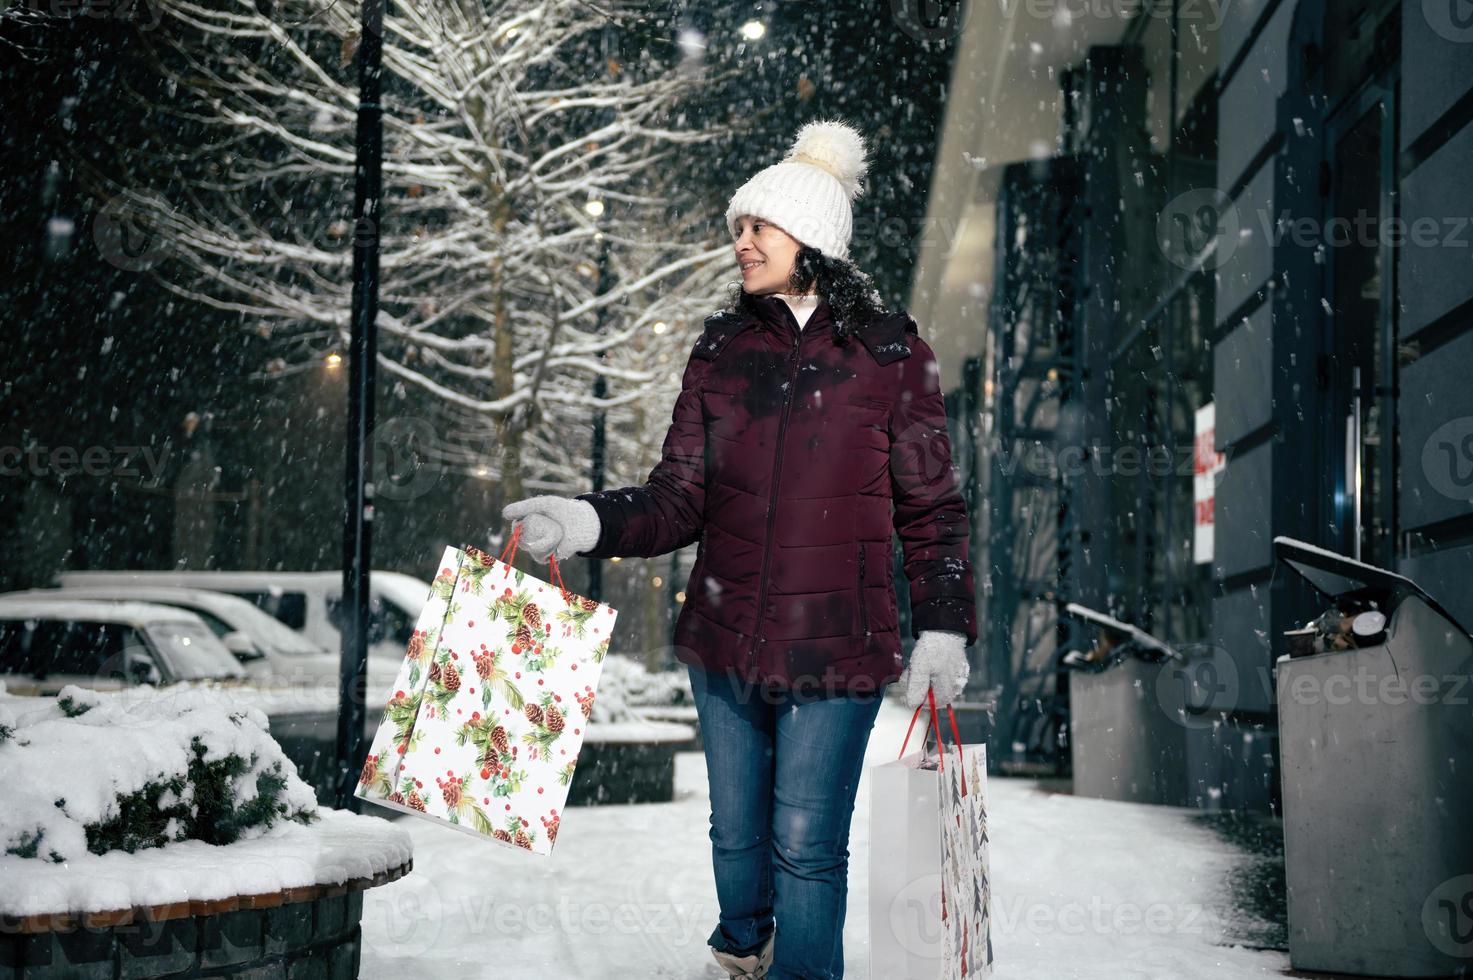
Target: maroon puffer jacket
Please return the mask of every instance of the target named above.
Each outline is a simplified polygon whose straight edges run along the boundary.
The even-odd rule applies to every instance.
[[[835,340],[828,303],[821,300],[802,332],[786,303],[774,296],[757,296],[760,315],[724,312],[708,317],[690,356],[660,459],[644,485],[578,495],[596,508],[603,528],[588,557],[655,556],[700,541],[674,637],[676,659],[755,684],[816,696],[871,693],[898,677],[903,667],[893,572],[892,528],[899,533],[911,595],[913,636],[927,629],[956,630],[976,642],[974,586],[968,548],[970,524],[954,473],[934,353],[905,312],[887,314],[860,327],[844,344]]]

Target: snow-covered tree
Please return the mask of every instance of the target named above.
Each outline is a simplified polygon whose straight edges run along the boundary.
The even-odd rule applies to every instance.
[[[388,5],[384,26],[384,142],[379,370],[435,403],[442,465],[482,468],[507,498],[523,495],[523,480],[546,489],[586,487],[588,422],[599,407],[608,410],[610,482],[634,478],[651,453],[648,433],[628,430],[642,401],[667,401],[702,315],[720,303],[723,281],[734,279],[729,245],[692,173],[687,152],[730,133],[686,111],[713,79],[700,63],[648,42],[649,5],[568,0],[397,0]],[[169,99],[138,96],[144,119],[157,119],[156,138],[122,150],[116,169],[91,173],[113,216],[143,223],[163,242],[153,270],[170,289],[191,300],[238,314],[249,328],[282,343],[275,372],[296,370],[347,344],[355,222],[351,213],[357,100],[358,5],[337,0],[158,0],[162,24],[138,35],[168,83]],[[608,394],[595,400],[594,381],[602,374]]]

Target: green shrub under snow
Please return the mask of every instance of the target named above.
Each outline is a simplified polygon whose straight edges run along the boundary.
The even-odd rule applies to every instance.
[[[0,695],[0,783],[7,795],[0,813],[0,853],[61,862],[89,853],[131,851],[192,839],[220,845],[259,835],[278,821],[312,822],[317,810],[315,795],[268,733],[266,717],[260,710],[238,705],[224,692],[199,689],[134,689],[109,694],[68,686],[54,700]]]

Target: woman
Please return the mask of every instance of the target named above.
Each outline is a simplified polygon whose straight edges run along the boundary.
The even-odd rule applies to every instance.
[[[690,356],[660,459],[644,485],[562,498],[541,495],[506,506],[503,515],[522,522],[522,546],[536,558],[655,556],[700,542],[675,631],[675,657],[687,665],[700,719],[711,793],[710,830],[721,919],[708,939],[717,961],[735,977],[842,978],[849,827],[866,744],[886,685],[899,679],[913,708],[934,688],[939,705],[959,696],[969,671],[964,647],[977,639],[966,508],[956,486],[934,354],[907,314],[884,310],[869,279],[848,260],[853,201],[865,172],[865,147],[858,133],[841,122],[805,124],[784,160],[760,172],[734,194],[726,214],[741,275],[729,308],[708,317]],[[914,651],[904,672],[892,569],[892,532],[898,532],[910,589]]]

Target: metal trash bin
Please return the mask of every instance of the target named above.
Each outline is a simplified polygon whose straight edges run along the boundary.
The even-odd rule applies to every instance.
[[[1339,609],[1374,609],[1385,616],[1363,620],[1365,646],[1309,653],[1300,635],[1300,654],[1277,658],[1277,682],[1290,958],[1294,969],[1391,977],[1446,977],[1464,974],[1473,963],[1473,939],[1468,912],[1473,906],[1473,706],[1473,638],[1433,599],[1406,578],[1283,536],[1274,540],[1276,555]],[[1331,643],[1357,642],[1330,636]]]
[[[1090,655],[1105,651],[1105,657],[1092,665],[1075,651],[1064,657],[1063,664],[1074,670],[1069,679],[1069,738],[1074,795],[1147,804],[1180,806],[1187,803],[1186,728],[1169,714],[1160,694],[1176,689],[1170,684],[1163,685],[1161,674],[1183,661],[1180,652],[1154,636],[1093,609],[1071,602],[1066,605],[1065,613],[1101,631],[1100,643]]]

